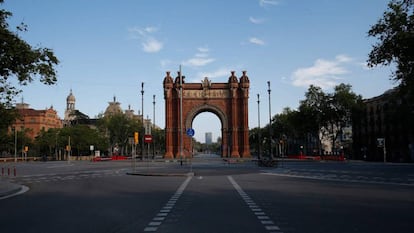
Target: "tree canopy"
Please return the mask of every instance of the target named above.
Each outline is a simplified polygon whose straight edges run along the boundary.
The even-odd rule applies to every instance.
[[[378,42],[373,47],[369,54],[368,65],[372,67],[379,65],[387,65],[396,64],[396,71],[392,75],[395,80],[400,82],[401,86],[412,86],[414,82],[414,13],[414,0],[392,0],[388,5],[388,11],[384,12],[382,18],[380,18],[376,24],[372,26],[368,33],[369,36],[377,38]]]
[[[26,85],[36,79],[43,83],[49,85],[57,83],[57,74],[55,67],[59,62],[59,61],[50,48],[34,47],[27,43],[27,42],[20,38],[19,33],[26,32],[28,27],[23,23],[17,26],[14,31],[9,26],[7,19],[12,16],[12,13],[4,9],[0,9],[0,104],[8,106],[12,103],[13,99],[20,91],[10,79],[12,78],[16,79],[17,83],[21,85]],[[0,4],[3,4],[4,0],[0,0]]]

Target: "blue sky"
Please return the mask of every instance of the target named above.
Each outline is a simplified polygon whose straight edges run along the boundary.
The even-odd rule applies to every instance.
[[[253,128],[258,126],[257,93],[261,95],[260,114],[260,123],[263,127],[269,120],[267,81],[271,81],[271,115],[280,113],[284,107],[297,108],[310,84],[320,86],[327,92],[332,91],[332,87],[340,83],[347,83],[353,85],[353,91],[368,99],[381,94],[396,85],[390,79],[391,67],[368,69],[365,64],[370,50],[376,40],[367,37],[367,32],[387,8],[388,0],[244,0],[169,0],[75,0],[67,1],[45,0],[6,0],[2,7],[12,12],[13,16],[9,22],[12,27],[23,21],[28,25],[28,31],[19,35],[31,44],[53,49],[61,62],[58,67],[58,85],[46,86],[36,82],[22,88],[24,101],[36,109],[43,109],[52,105],[63,119],[67,96],[72,88],[76,100],[76,108],[91,117],[103,112],[115,95],[124,110],[129,106],[137,112],[141,110],[141,82],[144,82],[144,116],[153,119],[153,95],[156,95],[155,121],[161,128],[165,126],[163,89],[162,82],[166,71],[170,71],[175,75],[181,65],[187,82],[199,82],[206,76],[213,82],[226,82],[233,69],[239,78],[243,70],[247,71],[251,83],[249,105],[249,127]],[[213,132],[213,140],[219,136],[221,125],[214,114],[203,113],[196,117],[193,124],[197,140],[204,142],[205,132]]]

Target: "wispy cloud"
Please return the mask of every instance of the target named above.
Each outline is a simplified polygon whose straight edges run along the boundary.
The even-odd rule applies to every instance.
[[[250,16],[249,19],[250,22],[254,24],[262,24],[265,20],[262,18],[257,18]]]
[[[201,72],[197,74],[197,77],[201,79],[205,78],[203,77],[208,77],[209,79],[213,79],[223,77],[229,77],[231,75],[230,70],[231,69],[225,68],[221,68],[219,69],[214,71],[208,72]]]
[[[197,66],[204,66],[214,61],[216,59],[211,58],[207,58],[196,57],[188,59],[184,63],[183,61],[183,65],[192,66],[192,67]]]
[[[279,1],[277,0],[259,0],[259,5],[262,7],[271,6],[275,6],[279,4]]]
[[[209,51],[208,47],[201,47],[197,48],[197,50],[198,52],[191,58],[190,58],[183,62],[183,65],[187,66],[194,67],[204,66],[210,63],[215,61],[215,59],[210,57],[209,55]]]
[[[260,45],[264,45],[265,43],[264,41],[256,37],[251,37],[250,39],[249,37],[249,42],[253,44]]]
[[[132,39],[136,39],[140,41],[141,42],[141,46],[143,51],[149,53],[154,53],[158,52],[163,48],[164,44],[159,40],[154,37],[153,34],[157,32],[159,28],[151,26],[149,26],[144,28],[140,28],[136,27],[128,29],[129,32]]]
[[[209,48],[207,47],[200,47],[196,49],[201,53],[208,53],[209,52]]]
[[[350,57],[346,55],[340,54],[341,55],[337,55],[336,58],[337,61],[342,63],[351,62],[353,59]]]
[[[147,38],[146,40],[142,42],[142,45],[143,51],[150,53],[154,53],[160,51],[163,47],[163,43],[154,38]]]
[[[166,68],[173,63],[171,60],[167,59],[162,59],[160,62],[161,67],[164,69]]]
[[[349,72],[345,67],[346,63],[349,63],[353,59],[345,55],[339,55],[333,60],[316,59],[313,66],[309,67],[301,68],[297,69],[292,75],[292,84],[295,86],[307,87],[310,85],[315,85],[320,87],[326,89],[333,87],[338,84],[338,80],[342,80],[342,75],[349,73]]]

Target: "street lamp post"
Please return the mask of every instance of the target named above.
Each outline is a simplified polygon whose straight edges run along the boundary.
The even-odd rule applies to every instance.
[[[258,111],[258,159],[261,159],[261,134],[260,129],[261,131],[260,122],[260,96],[261,95],[257,94]]]
[[[153,98],[153,130],[155,130],[155,102],[156,104],[155,100],[155,96],[156,96],[154,93]],[[152,138],[153,150],[153,158],[155,158],[155,144],[154,137]]]
[[[12,128],[14,132],[14,161],[17,162],[17,128],[15,127]]]
[[[141,150],[141,156],[142,156],[141,158],[143,161],[144,157],[144,136],[145,132],[144,119],[144,82],[142,82],[141,85],[142,89],[141,90],[141,96],[142,94],[141,103],[142,109],[141,113],[141,117],[143,130],[142,132],[143,132],[141,136],[142,137]]]
[[[180,158],[180,164],[182,167],[183,161],[182,162],[183,150],[183,114],[182,103],[183,105],[182,94],[183,89],[182,84],[183,86],[181,70],[181,66],[180,64],[179,70],[180,88],[180,123]]]
[[[271,96],[270,81],[267,81],[268,87],[269,106],[269,148],[270,156],[271,160],[273,158],[272,149],[272,137],[271,120]]]

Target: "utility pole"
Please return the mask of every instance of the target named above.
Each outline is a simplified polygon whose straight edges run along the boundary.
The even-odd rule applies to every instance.
[[[271,120],[271,96],[270,81],[267,81],[268,87],[269,104],[269,145],[270,159],[273,159],[272,146],[272,137]]]
[[[14,132],[14,139],[15,137],[14,146],[14,161],[17,162],[17,128],[15,127],[12,128]]]
[[[260,96],[261,95],[257,94],[258,111],[258,158],[260,161],[261,157],[261,135],[260,118]]]
[[[183,85],[182,78],[181,69],[181,65],[179,66],[179,70],[180,88],[180,123],[180,157],[180,161],[181,167],[183,163],[182,159],[183,147],[183,119],[181,118],[183,118],[182,114],[183,116],[182,102],[183,104],[182,97],[182,90],[183,92],[182,83]]]
[[[155,130],[155,102],[156,104],[155,100],[155,96],[156,96],[154,93],[153,98],[153,130]],[[155,139],[154,135],[152,138],[153,150],[153,158],[155,158],[155,144],[154,137]]]
[[[141,147],[141,158],[143,161],[144,157],[144,139],[145,135],[144,117],[144,82],[142,82],[141,85],[142,89],[141,90],[141,97],[142,95],[141,102],[142,110],[141,114],[142,126],[142,132],[141,136],[142,140]]]
[[[71,138],[72,137],[68,136],[68,151],[67,149],[68,157],[68,163],[70,163],[71,149]]]

